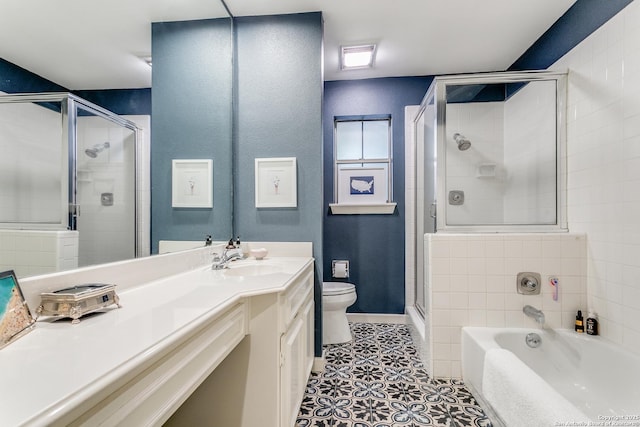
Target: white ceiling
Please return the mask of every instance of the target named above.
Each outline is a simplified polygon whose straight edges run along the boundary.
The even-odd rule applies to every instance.
[[[413,76],[503,70],[508,67],[576,1],[574,0],[278,0],[225,0],[234,16],[243,16],[322,11],[324,19],[325,80],[336,80],[399,76]],[[143,88],[151,86],[151,70],[139,57],[151,54],[151,22],[225,17],[225,10],[217,0],[54,0],[0,0],[0,57],[29,70],[69,89]],[[373,41],[379,44],[375,68],[370,70],[339,71],[339,45]]]

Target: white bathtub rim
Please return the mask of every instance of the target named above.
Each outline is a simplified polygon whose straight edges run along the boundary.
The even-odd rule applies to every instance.
[[[483,388],[482,380],[486,355],[489,350],[504,348],[497,340],[496,336],[512,333],[523,336],[531,332],[539,333],[543,336],[557,334],[561,337],[566,337],[569,344],[576,344],[583,349],[580,355],[588,358],[594,355],[584,350],[583,344],[588,346],[593,342],[601,350],[594,350],[594,354],[603,349],[610,355],[612,351],[621,356],[622,360],[628,360],[632,362],[639,358],[636,354],[601,336],[591,336],[584,334],[578,334],[568,329],[559,329],[547,330],[527,328],[468,327],[463,327],[461,332],[462,348],[462,373],[465,384],[475,390],[477,395],[481,395]],[[637,392],[632,395],[624,395],[633,401]],[[638,376],[637,372],[632,376]],[[526,362],[522,361],[526,367]]]

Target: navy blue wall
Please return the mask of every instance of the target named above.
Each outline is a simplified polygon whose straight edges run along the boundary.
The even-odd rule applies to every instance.
[[[152,107],[151,192],[151,252],[157,253],[159,240],[203,240],[208,233],[218,240],[230,239],[232,232],[232,39],[230,20],[226,18],[194,21],[154,23],[152,27],[153,87]],[[213,208],[172,208],[172,159],[213,159]]]
[[[527,70],[546,69],[601,26],[631,2],[632,0],[579,0],[561,17],[518,59],[507,70]]]
[[[67,92],[71,92],[112,112],[123,115],[151,115],[151,88],[135,89],[93,90],[81,90],[71,91],[66,88],[5,60],[0,57],[0,91],[8,93]]]
[[[331,259],[345,259],[350,261],[350,281],[356,285],[357,301],[348,311],[353,312],[403,314],[405,305],[405,277],[404,272],[405,220],[404,113],[405,105],[419,105],[433,77],[407,77],[325,82],[324,117],[323,123],[324,139],[324,254],[324,281],[331,280]],[[329,203],[333,203],[333,122],[336,116],[365,115],[383,115],[390,114],[392,119],[393,157],[393,194],[397,207],[394,215],[332,215],[329,210]]]
[[[8,93],[26,93],[49,92],[69,92],[67,89],[34,73],[22,68],[17,65],[0,58],[0,91]]]
[[[102,107],[118,115],[151,115],[151,88],[143,88],[139,89],[119,89],[97,90],[76,90],[72,92],[84,99]]]
[[[322,234],[322,50],[323,23],[320,12],[286,15],[236,18],[237,42],[237,105],[235,121],[234,188],[234,230],[246,240],[261,241],[311,241],[316,262],[315,295],[315,352],[318,357],[322,353],[321,330],[321,287],[323,247]],[[297,208],[255,208],[254,177],[254,159],[263,157],[297,157]]]
[[[236,124],[235,189],[235,230],[246,240],[291,241],[312,241],[320,259],[322,243],[322,165],[320,160],[322,155],[322,18],[320,12],[263,17],[237,18],[238,109],[235,119]],[[254,179],[254,158],[297,157],[297,208],[256,209],[255,204]]]

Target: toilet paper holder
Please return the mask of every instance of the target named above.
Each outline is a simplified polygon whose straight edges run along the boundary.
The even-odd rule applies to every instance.
[[[332,260],[332,277],[337,278],[349,278],[349,260]]]

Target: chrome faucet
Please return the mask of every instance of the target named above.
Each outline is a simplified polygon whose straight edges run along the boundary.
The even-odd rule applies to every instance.
[[[530,305],[524,305],[523,310],[524,314],[532,318],[539,324],[542,326],[545,322],[545,317],[544,313],[540,310]]]
[[[216,253],[213,259],[212,266],[212,270],[219,270],[223,269],[228,268],[228,263],[236,259],[242,259],[243,255],[242,250],[238,248],[239,249],[224,249],[221,255]]]

